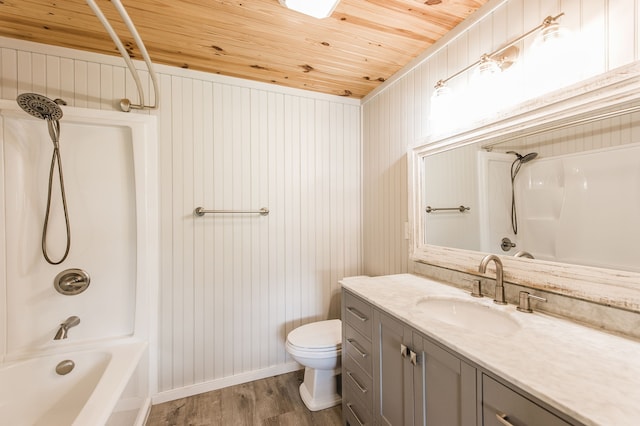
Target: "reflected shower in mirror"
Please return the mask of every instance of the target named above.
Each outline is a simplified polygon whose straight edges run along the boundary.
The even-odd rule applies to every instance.
[[[488,149],[472,144],[423,156],[421,163],[422,188],[420,204],[424,244],[471,250],[512,256],[523,251],[536,259],[630,271],[640,271],[640,162],[640,138],[634,140],[631,131],[626,140],[597,137],[597,133],[581,130],[567,134],[551,134],[522,141],[495,145]],[[444,210],[427,212],[426,205],[435,208],[456,207],[461,205],[468,206],[468,210]]]

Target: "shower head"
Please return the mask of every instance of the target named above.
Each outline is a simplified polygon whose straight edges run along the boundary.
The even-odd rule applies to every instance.
[[[517,160],[521,163],[525,163],[530,161],[534,159],[538,156],[538,153],[534,152],[529,153],[524,155],[524,156],[514,151],[508,151],[505,153],[510,154],[514,154],[517,158],[516,162]]]
[[[37,118],[48,120],[58,120],[62,118],[63,114],[62,110],[57,102],[59,100],[54,101],[44,96],[33,93],[22,93],[16,99],[18,104],[24,111]],[[59,101],[65,105],[64,101]]]

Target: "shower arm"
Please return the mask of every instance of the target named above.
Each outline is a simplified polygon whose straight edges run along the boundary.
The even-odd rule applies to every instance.
[[[136,84],[140,101],[140,104],[133,104],[126,98],[121,100],[120,105],[122,111],[128,112],[132,109],[157,109],[159,101],[159,94],[156,74],[146,48],[126,10],[119,0],[110,0],[120,15],[134,39],[142,55],[149,72],[153,85],[155,96],[154,104],[150,106],[145,104],[144,94],[138,72],[133,64],[125,47],[103,13],[94,0],[86,0],[87,3],[110,36],[118,49],[134,79]]]

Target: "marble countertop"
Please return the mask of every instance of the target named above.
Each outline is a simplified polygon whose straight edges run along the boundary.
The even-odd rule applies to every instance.
[[[534,312],[530,314],[519,312],[514,305],[495,305],[490,298],[474,299],[465,291],[431,279],[409,274],[401,274],[378,277],[352,277],[341,280],[342,286],[381,309],[406,322],[427,336],[443,344],[479,366],[508,381],[542,401],[586,425],[638,425],[640,421],[640,342],[600,331],[566,320]],[[457,298],[478,303],[505,313],[519,324],[517,331],[505,335],[492,332],[490,327],[477,332],[421,315],[414,307],[425,297]]]

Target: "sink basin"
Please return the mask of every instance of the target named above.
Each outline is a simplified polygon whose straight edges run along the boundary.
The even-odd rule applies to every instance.
[[[451,298],[427,297],[420,299],[410,312],[418,318],[432,319],[473,331],[478,331],[502,334],[510,334],[515,332],[520,328],[520,324],[507,312],[473,301],[468,301],[463,299]]]

